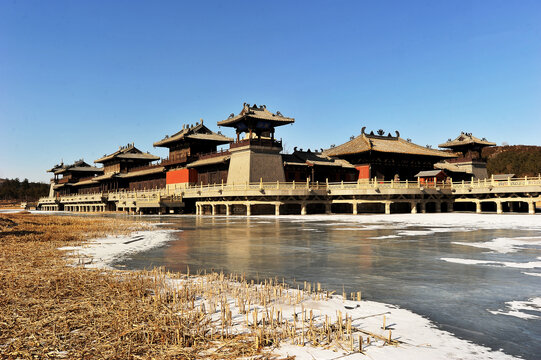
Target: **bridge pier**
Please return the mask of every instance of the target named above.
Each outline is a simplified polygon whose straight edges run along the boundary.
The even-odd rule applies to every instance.
[[[230,216],[230,206],[229,204],[225,204],[226,212],[226,216]]]
[[[417,202],[412,202],[410,203],[411,205],[411,214],[417,214]]]
[[[301,215],[305,215],[307,214],[306,203],[301,203]]]
[[[215,204],[211,204],[211,209],[213,217],[215,214],[216,216],[216,206]]]
[[[529,200],[531,201],[528,201],[528,213],[531,214],[535,214],[535,202],[533,200]]]
[[[352,211],[353,215],[357,215],[358,213],[358,204],[357,202],[353,202],[352,205]]]
[[[454,203],[452,201],[448,201],[447,204],[447,212],[453,212],[454,210]]]
[[[497,210],[496,211],[497,214],[501,214],[503,213],[502,202],[501,200],[497,200],[496,202],[495,200]]]
[[[278,216],[280,215],[280,205],[281,204],[277,203],[275,205],[275,215]]]
[[[388,201],[386,202],[385,203],[385,214],[391,214],[391,203],[393,202]]]
[[[480,201],[476,201],[475,204],[476,202],[476,213],[480,213],[482,212],[481,203]]]
[[[251,205],[250,203],[246,203],[246,214],[247,216],[251,216]]]
[[[437,213],[441,213],[441,201],[436,201],[435,204],[435,212]]]
[[[420,202],[421,212],[422,213],[424,213],[422,214],[426,213],[426,202]]]
[[[328,214],[332,214],[331,204],[330,203],[326,203],[325,206],[325,213]]]

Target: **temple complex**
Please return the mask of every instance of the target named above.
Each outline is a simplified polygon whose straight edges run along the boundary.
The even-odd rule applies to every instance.
[[[384,180],[413,180],[418,172],[433,169],[434,164],[443,159],[456,158],[455,154],[417,145],[408,140],[402,139],[397,130],[394,137],[389,132],[386,136],[383,130],[379,130],[376,135],[372,130],[369,134],[365,133],[365,127],[363,127],[359,136],[353,137],[347,142],[323,151],[322,155],[347,161],[355,166],[359,173],[358,179],[367,180],[373,178]]]
[[[81,160],[71,165],[59,164],[47,171],[54,173],[49,196],[40,200],[38,207],[45,210],[89,211],[124,211],[130,213],[188,213],[222,215],[339,213],[380,212],[436,212],[473,209],[477,212],[494,209],[498,214],[510,209],[535,213],[534,202],[541,200],[541,179],[512,180],[511,176],[487,179],[485,162],[481,155],[483,147],[496,145],[467,133],[440,145],[445,151],[415,144],[409,139],[403,139],[398,132],[385,134],[383,130],[367,133],[362,127],[361,134],[340,145],[318,150],[294,148],[292,154],[283,153],[282,141],[275,137],[277,127],[294,123],[295,119],[267,109],[266,105],[244,104],[240,112],[217,122],[218,126],[235,129],[235,139],[209,129],[202,121],[182,126],[181,130],[154,143],[154,147],[164,147],[170,151],[165,159],[137,149],[132,143],[94,161],[102,168],[94,167]]]
[[[456,180],[484,179],[488,177],[486,166],[486,160],[482,156],[482,152],[483,148],[496,145],[495,143],[487,141],[485,138],[481,139],[474,136],[470,133],[461,132],[459,136],[453,140],[449,139],[445,143],[438,145],[441,148],[449,149],[458,155],[456,158],[449,158],[435,164],[435,168],[443,170],[451,177]]]

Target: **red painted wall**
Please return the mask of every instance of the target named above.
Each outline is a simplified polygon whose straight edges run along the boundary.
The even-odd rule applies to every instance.
[[[166,184],[189,183],[197,183],[197,169],[180,169],[178,170],[174,170],[166,172]]]
[[[356,168],[359,172],[359,179],[370,179],[370,165],[359,165],[361,166],[356,166]]]

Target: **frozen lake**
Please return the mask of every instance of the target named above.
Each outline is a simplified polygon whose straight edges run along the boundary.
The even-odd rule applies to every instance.
[[[290,283],[319,282],[326,288],[341,294],[343,288],[347,293],[362,290],[364,299],[395,304],[427,317],[440,327],[464,339],[528,359],[538,359],[541,352],[541,238],[541,217],[529,215],[484,215],[454,213],[450,214],[327,216],[210,217],[180,216],[155,217],[155,221],[164,222],[161,227],[183,230],[172,234],[175,239],[160,247],[133,255],[117,265],[135,269],[162,265],[172,270],[185,271],[188,265],[193,273],[198,269],[212,269],[246,274],[251,278],[277,277]]]

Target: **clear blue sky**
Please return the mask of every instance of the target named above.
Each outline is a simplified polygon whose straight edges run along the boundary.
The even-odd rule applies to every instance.
[[[51,175],[44,172],[62,159],[68,164],[82,157],[89,163],[131,141],[142,150],[166,157],[166,149],[154,149],[151,143],[179,130],[183,123],[194,123],[201,118],[215,131],[217,121],[241,110],[243,102],[266,104],[269,109],[296,118],[295,124],[276,130],[288,147],[324,148],[347,141],[365,125],[370,130],[400,131],[401,136],[422,145],[441,143],[463,131],[500,143],[541,145],[541,1],[245,1],[5,1],[0,1],[0,177],[47,181]],[[232,137],[231,128],[221,130]]]

